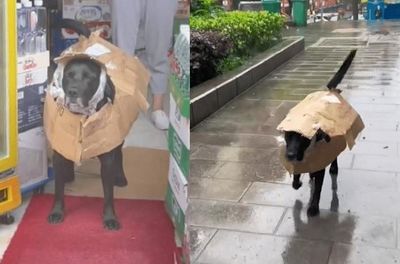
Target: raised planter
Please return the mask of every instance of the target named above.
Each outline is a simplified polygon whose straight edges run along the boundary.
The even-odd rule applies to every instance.
[[[191,112],[190,116],[191,128],[198,124],[207,117],[219,109],[234,98],[252,86],[277,68],[304,50],[304,37],[285,37],[282,42],[274,46],[265,52],[259,54],[240,67],[232,71],[207,81],[197,86],[191,88],[190,97],[191,98],[190,105]]]

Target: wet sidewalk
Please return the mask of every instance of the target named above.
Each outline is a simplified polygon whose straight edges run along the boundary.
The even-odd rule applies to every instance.
[[[301,30],[287,33],[305,35],[307,49],[193,129],[191,135],[191,173],[189,191],[191,208],[188,213],[191,226],[192,262],[200,264],[253,264],[286,263],[291,264],[400,263],[400,244],[398,227],[400,218],[400,130],[400,21],[381,24],[354,23],[353,22],[316,24]],[[320,202],[321,214],[314,218],[307,218],[306,213],[310,191],[307,174],[302,176],[303,187],[297,191],[291,188],[291,178],[280,164],[278,147],[279,135],[275,128],[293,105],[308,94],[322,88],[338,69],[350,50],[356,47],[358,51],[352,66],[339,88],[343,90],[343,95],[361,115],[366,126],[353,151],[346,150],[339,158],[338,191],[332,191],[330,176],[326,174]]]

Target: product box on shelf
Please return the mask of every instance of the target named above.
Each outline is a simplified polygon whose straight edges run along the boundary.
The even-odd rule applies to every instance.
[[[171,93],[181,113],[184,117],[189,118],[190,116],[190,34],[188,25],[180,25],[180,32],[175,42],[174,46],[173,51],[170,57],[170,66],[171,70],[170,81],[170,85]]]
[[[177,132],[175,130],[173,126],[170,126],[168,132],[168,145],[169,151],[175,160],[183,174],[186,178],[189,176],[190,151],[179,136]]]
[[[82,22],[92,31],[103,29],[102,37],[109,40],[111,39],[111,4],[110,0],[63,0],[63,18],[75,19]],[[65,39],[77,39],[78,35],[74,32],[63,28],[62,33],[62,37]]]
[[[17,63],[17,70],[18,74],[35,71],[36,70],[43,69],[48,67],[50,63],[50,58],[49,51],[45,51],[45,52],[38,53],[21,57],[18,58]]]
[[[166,208],[175,228],[175,232],[179,241],[180,244],[182,244],[183,239],[185,231],[185,215],[180,206],[172,190],[171,186],[167,186],[166,203]]]
[[[189,30],[188,25],[181,25],[180,32],[175,42],[173,52],[170,57],[171,74],[170,75],[170,89],[171,93],[170,98],[170,115],[169,113],[170,123],[188,150],[190,147],[190,82],[190,76],[189,74],[190,70],[189,63],[190,65],[189,38]]]
[[[190,149],[190,118],[184,116],[175,100],[174,96],[170,96],[170,109],[169,116],[170,124],[174,129],[176,133],[184,144],[187,149]]]
[[[172,156],[170,156],[169,174],[168,178],[169,180],[169,184],[180,207],[183,212],[184,213],[185,213],[188,206],[188,182],[186,178],[183,174],[178,165]]]
[[[48,52],[30,56],[34,65],[30,71],[24,70],[18,74],[17,80],[18,88],[18,150],[19,160],[16,172],[19,177],[22,190],[42,181],[48,179],[47,148],[46,140],[43,129],[43,100],[45,88],[47,85],[47,70],[48,60],[43,59],[48,57]],[[27,62],[26,57],[17,60]],[[21,65],[27,65],[26,63]]]
[[[39,70],[18,74],[18,129],[20,134],[34,128],[38,127],[43,126],[43,100],[45,88],[47,84],[47,68],[39,69]]]

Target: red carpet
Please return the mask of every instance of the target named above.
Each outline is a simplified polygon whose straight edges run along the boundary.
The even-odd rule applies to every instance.
[[[53,195],[39,195],[33,197],[21,222],[0,264],[110,264],[114,263],[123,264],[174,264],[174,253],[176,249],[174,240],[173,227],[165,211],[163,201],[151,201],[118,199],[115,203],[116,211],[122,227],[119,231],[108,231],[103,228],[101,219],[102,211],[102,198],[65,197],[66,214],[64,222],[58,225],[51,225],[47,223],[47,216],[51,208],[53,200]]]

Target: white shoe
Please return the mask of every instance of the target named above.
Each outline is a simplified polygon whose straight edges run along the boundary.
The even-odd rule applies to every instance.
[[[165,112],[161,110],[157,110],[153,112],[152,111],[151,117],[154,124],[158,129],[163,130],[167,130],[169,127],[169,121],[167,116]]]

